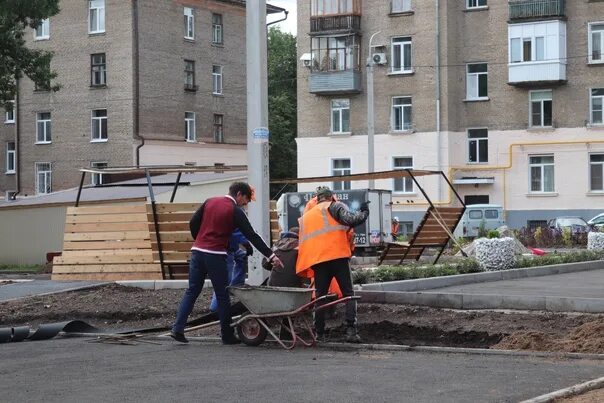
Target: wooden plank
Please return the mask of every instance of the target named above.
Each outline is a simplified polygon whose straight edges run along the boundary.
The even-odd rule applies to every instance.
[[[131,213],[129,214],[111,214],[89,215],[66,216],[66,223],[113,223],[136,222],[147,222],[147,214],[139,214]]]
[[[164,242],[162,237],[162,244],[161,244],[163,252],[189,252],[194,242]],[[151,242],[151,248],[154,252],[158,250],[158,246],[157,242]]]
[[[159,223],[170,222],[185,222],[188,224],[194,212],[180,212],[178,213],[161,213],[157,214],[157,219]],[[154,222],[153,213],[148,213],[146,220],[149,222]]]
[[[145,213],[146,209],[144,204],[138,204],[134,205],[122,205],[114,206],[108,205],[94,206],[68,207],[66,213],[68,215],[84,215],[91,214],[89,215],[104,214],[128,214]]]
[[[149,233],[147,229],[144,231],[137,231],[105,232],[79,233],[65,233],[64,241],[99,241],[120,240],[124,241],[127,240],[149,240]]]
[[[270,224],[270,229],[273,230],[277,230],[279,229],[279,225],[278,221],[271,221]]]
[[[436,210],[442,213],[443,212],[460,212],[464,209],[461,207],[437,207]]]
[[[172,241],[175,242],[189,242],[192,244],[194,240],[193,239],[188,229],[186,231],[164,232],[160,232],[160,238],[162,242]],[[152,242],[157,242],[155,231],[150,233],[150,238]]]
[[[89,256],[69,257],[64,256],[55,258],[54,262],[59,265],[66,264],[72,265],[83,264],[115,264],[122,263],[126,264],[135,263],[153,263],[153,257],[150,253],[143,255],[139,254],[135,255],[115,255]]]
[[[109,241],[93,241],[89,242],[85,241],[73,242],[64,242],[63,247],[63,251],[80,250],[125,249],[151,249],[151,242],[148,240],[136,240],[116,241],[111,240]]]
[[[200,207],[201,203],[156,203],[156,210],[158,213],[179,212],[189,212],[193,213]],[[146,205],[147,212],[152,212],[151,203]]]
[[[147,249],[119,249],[97,250],[69,250],[63,251],[62,256],[64,259],[68,257],[70,258],[82,256],[131,256],[129,255],[141,256],[148,255],[152,252],[150,247]]]
[[[53,274],[80,273],[114,273],[155,272],[160,273],[160,265],[156,263],[147,263],[143,264],[132,264],[128,265],[120,264],[110,264],[78,265],[53,265]]]
[[[183,263],[188,261],[190,257],[190,251],[185,252],[169,252],[163,253],[164,263],[174,263],[183,262]],[[159,262],[159,252],[153,252],[153,262]]]
[[[60,274],[52,274],[51,279],[54,280],[91,280],[108,281],[131,280],[162,280],[162,273],[142,272],[137,272],[131,273],[125,272],[123,273],[82,273]]]
[[[181,223],[161,223],[159,224],[159,228],[160,232],[167,231],[190,231],[189,224],[188,222],[183,222]],[[151,223],[148,224],[148,230],[152,233],[156,232],[155,231],[155,224]]]
[[[124,223],[65,223],[65,232],[74,233],[103,232],[132,231],[148,231],[148,225],[146,222],[130,223]]]

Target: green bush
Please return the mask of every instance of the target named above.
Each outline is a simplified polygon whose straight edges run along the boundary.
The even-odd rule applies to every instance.
[[[584,250],[579,252],[561,253],[553,252],[542,256],[528,257],[522,257],[516,260],[515,268],[524,268],[557,264],[571,263],[589,261],[600,260],[604,259],[604,251],[592,251]]]
[[[498,238],[499,238],[499,232],[496,230],[489,230],[487,236],[489,239]]]
[[[0,264],[0,272],[4,271],[17,272],[24,272],[37,273],[41,272],[44,268],[44,265],[30,264],[32,265],[18,265]]]

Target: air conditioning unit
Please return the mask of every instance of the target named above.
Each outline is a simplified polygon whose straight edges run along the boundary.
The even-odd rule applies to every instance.
[[[375,53],[372,55],[372,59],[375,64],[383,65],[387,64],[387,58],[385,53]]]

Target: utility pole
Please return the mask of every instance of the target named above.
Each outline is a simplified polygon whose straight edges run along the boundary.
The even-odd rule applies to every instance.
[[[266,6],[266,0],[247,0],[246,5],[246,23],[247,97],[247,142],[248,178],[250,185],[255,187],[256,201],[248,204],[249,219],[256,231],[267,243],[270,239],[269,194],[269,171],[268,114],[267,59]],[[257,253],[249,257],[248,278],[250,283],[256,285],[262,283],[266,276],[261,265],[262,256]]]
[[[374,163],[375,154],[374,149],[374,97],[373,74],[374,62],[372,56],[372,46],[371,44],[374,37],[382,31],[378,31],[371,36],[369,42],[367,63],[366,67],[367,73],[367,125],[368,147],[368,172],[371,173],[375,172]],[[369,182],[369,189],[375,189],[375,182],[372,178]]]

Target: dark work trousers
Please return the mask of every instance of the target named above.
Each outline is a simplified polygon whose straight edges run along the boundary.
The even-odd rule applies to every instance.
[[[315,278],[316,298],[327,295],[331,281],[335,277],[344,297],[354,295],[350,267],[349,262],[349,258],[342,258],[328,261],[312,266]],[[356,300],[351,300],[346,303],[346,310],[345,319],[348,326],[353,326],[356,324],[357,308]],[[325,309],[315,312],[315,328],[318,334],[324,333],[325,329]]]
[[[218,314],[221,326],[221,332],[223,340],[235,337],[231,325],[231,310],[229,294],[226,289],[228,282],[228,273],[226,265],[227,254],[215,254],[192,250],[189,268],[189,285],[184,295],[179,307],[176,320],[173,326],[173,331],[182,333],[184,331],[188,317],[192,311],[195,303],[202,290],[207,275],[212,283],[218,303]]]

